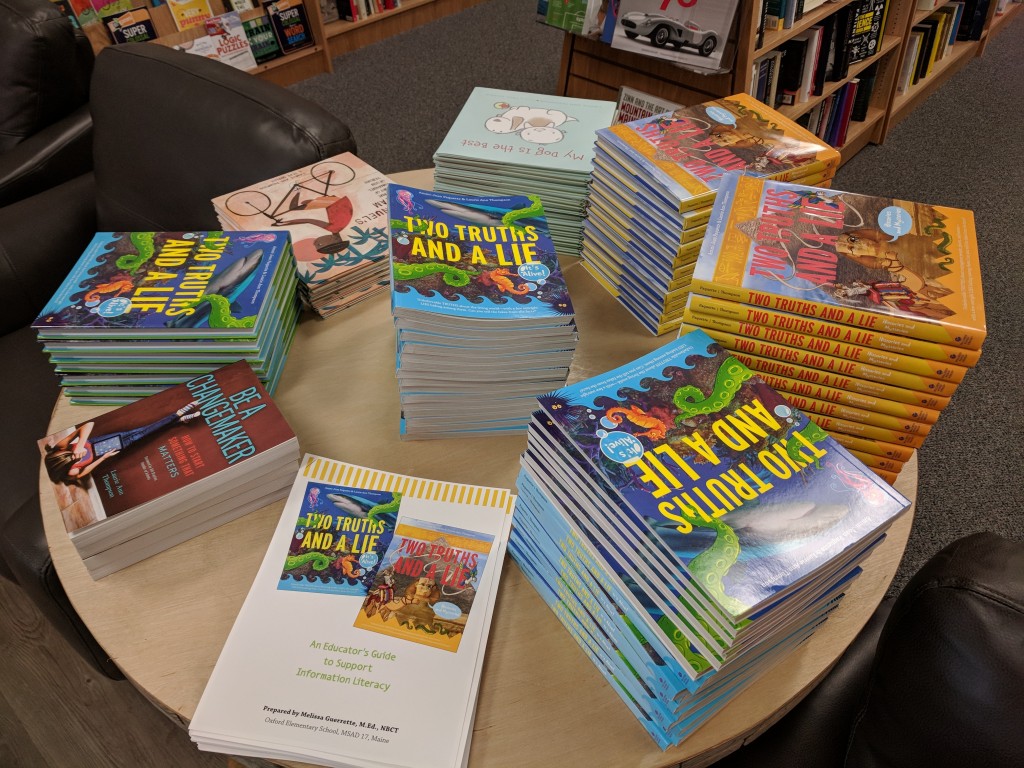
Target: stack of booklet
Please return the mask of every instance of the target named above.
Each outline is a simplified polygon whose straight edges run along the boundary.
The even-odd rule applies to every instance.
[[[294,481],[299,455],[297,439],[247,362],[239,361],[39,440],[39,448],[68,533],[93,579],[98,579],[284,497]]]
[[[840,160],[840,153],[806,130],[747,94],[737,95],[622,124],[598,131],[582,254],[587,270],[652,333],[659,334],[678,328],[710,212],[723,175],[731,170],[781,180],[799,179],[803,184],[828,186]]]
[[[802,409],[812,413],[821,426],[884,479],[892,482],[930,431],[958,385],[978,359],[986,331],[980,264],[973,215],[970,211],[760,179],[733,173],[723,178],[696,266],[684,316],[686,322],[702,329]]]
[[[386,290],[388,246],[386,214],[386,189],[389,179],[351,153],[345,153],[215,198],[212,202],[225,230],[258,230],[280,228],[290,233],[301,298],[305,306],[325,317]]]
[[[218,659],[189,726],[189,733],[200,749],[272,760],[293,760],[333,766],[404,766],[408,768],[458,768],[467,762],[484,655],[512,516],[513,495],[507,490],[432,481],[363,468],[307,454],[257,575]]]
[[[287,232],[106,232],[98,233],[33,324],[73,404],[125,404],[239,359],[247,360],[269,392],[274,393],[295,331],[299,310],[289,238]]]
[[[611,125],[615,108],[614,102],[525,93],[477,87],[472,93],[434,156],[435,188],[439,191],[483,195],[498,194],[517,195],[536,193],[543,201],[548,217],[552,239],[559,254],[579,256],[581,242],[581,230],[594,147],[595,131]]]
[[[868,471],[804,415],[700,331],[693,331],[630,364],[541,397],[522,460],[515,528],[509,552],[660,747],[678,744],[761,674],[809,637],[837,605],[862,562],[911,503]]]
[[[397,372],[402,410],[401,437],[413,439],[495,434],[526,429],[537,395],[565,384],[577,341],[573,307],[546,225],[544,210],[536,197],[482,197],[439,193],[390,184],[389,191],[392,269],[392,310],[397,330]]]

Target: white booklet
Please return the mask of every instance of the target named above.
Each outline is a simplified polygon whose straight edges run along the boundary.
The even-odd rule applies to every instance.
[[[266,555],[212,673],[188,731],[200,749],[247,756],[299,760],[335,766],[462,766],[467,760],[480,673],[512,515],[514,495],[508,490],[433,481],[382,472],[307,454],[299,472]]]

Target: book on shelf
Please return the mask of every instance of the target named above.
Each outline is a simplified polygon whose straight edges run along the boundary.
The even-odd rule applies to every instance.
[[[720,188],[694,273],[695,292],[832,321],[969,349],[979,349],[987,333],[973,213],[967,210],[810,187],[730,173]]]
[[[283,53],[289,53],[313,45],[314,40],[306,11],[302,0],[276,0],[265,5],[267,15],[271,23],[279,45]]]
[[[700,331],[691,331],[653,352],[624,365],[542,396],[530,428],[519,481],[515,528],[508,551],[661,748],[680,743],[738,693],[814,632],[858,575],[861,563],[910,504],[757,376]]]
[[[877,65],[872,65],[862,72],[857,78],[858,84],[851,111],[850,120],[863,123],[867,118],[877,74]]]
[[[139,8],[111,17],[107,23],[107,27],[115,44],[120,44],[130,42],[143,42],[155,39],[157,34],[148,9],[144,8]]]
[[[209,0],[166,0],[172,19],[179,32],[201,26],[205,21],[214,15]]]
[[[280,57],[283,53],[279,45],[272,26],[267,15],[263,14],[242,21],[243,29],[249,41],[253,56],[257,64],[262,64]]]
[[[917,83],[917,63],[924,37],[922,30],[914,29],[909,35],[902,68],[896,86],[896,95],[904,95],[911,86]]]
[[[605,4],[603,0],[558,0],[554,2],[549,2],[543,17],[545,23],[574,34],[586,36],[598,35],[603,24],[602,7]]]
[[[679,109],[681,105],[652,95],[622,84],[619,89],[619,93],[612,122],[614,124],[629,122],[656,114],[671,112]]]
[[[784,42],[780,49],[782,53],[781,69],[779,78],[777,106],[791,106],[797,104],[800,99],[801,84],[805,71],[807,61],[812,59],[807,35],[798,35]]]
[[[299,281],[299,292],[304,304],[324,318],[359,301],[385,292],[388,272],[387,177],[352,153],[343,153],[318,162],[219,196],[212,203],[225,230],[236,231],[272,228],[290,233],[295,270]]]
[[[610,47],[667,60],[679,66],[703,73],[711,73],[727,70],[732,66],[731,51],[727,43],[739,2],[735,0],[721,0],[714,2],[689,3],[687,7],[658,0],[620,0]]]
[[[467,760],[483,662],[515,500],[510,491],[415,478],[309,455],[305,456],[266,553],[189,724],[189,735],[200,749],[261,758],[295,760],[327,765],[430,766],[457,768]]]
[[[106,23],[109,19],[127,12],[131,11],[135,4],[134,0],[89,0],[90,5],[100,21]]]
[[[299,455],[296,437],[248,363],[241,360],[50,435],[38,441],[44,465],[69,536],[93,578],[97,579],[283,497],[293,481]]]
[[[875,54],[881,41],[883,30],[883,20],[889,0],[864,0],[853,4],[852,27],[844,48],[846,60],[844,67],[857,63]]]
[[[240,70],[250,71],[256,68],[257,63],[238,11],[232,11],[208,18],[202,23],[206,34],[174,46],[176,49],[216,60]]]
[[[319,4],[322,22],[326,24],[340,19],[340,8],[337,0],[319,0]]]
[[[573,307],[546,224],[543,207],[536,196],[475,196],[440,193],[393,184],[389,186],[389,219],[391,223],[391,304],[397,332],[396,364],[402,410],[400,436],[405,439],[502,434],[525,429],[533,408],[532,398],[565,382],[577,340]]]

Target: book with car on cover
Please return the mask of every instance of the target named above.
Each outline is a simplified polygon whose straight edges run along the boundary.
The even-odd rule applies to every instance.
[[[611,47],[670,61],[682,67],[706,74],[728,69],[733,63],[724,56],[728,53],[727,44],[739,0],[689,0],[684,3],[670,3],[663,0],[621,0],[611,41]]]
[[[693,331],[632,363],[540,398],[544,413],[560,430],[567,445],[588,462],[585,471],[607,490],[613,505],[604,513],[612,525],[632,536],[651,557],[661,558],[694,584],[726,622],[738,622],[782,600],[844,552],[881,531],[910,506],[908,500],[875,477],[822,430],[701,331]]]
[[[305,456],[262,563],[208,681],[188,731],[201,750],[337,766],[372,765],[414,768],[458,768],[467,760],[482,665],[515,499],[508,490],[413,478],[309,455]],[[365,540],[366,548],[356,562],[365,593],[283,589],[282,570],[298,540],[295,523],[315,506],[334,522],[317,530],[334,536],[336,547],[348,521],[373,521],[395,526],[391,542]],[[313,529],[303,526],[303,538]]]
[[[839,165],[840,153],[802,127],[748,95],[740,93],[724,98],[598,131],[598,143],[618,151],[638,169],[642,169],[674,198],[680,212],[698,209],[711,204],[725,174],[731,171],[780,179],[796,179],[810,174],[833,171]]]
[[[731,174],[721,184],[694,274],[693,291],[703,294],[838,323],[970,349],[980,349],[986,333],[980,266],[973,213],[967,210],[817,188]]]
[[[259,484],[290,463],[292,473],[298,456],[296,437],[247,362],[239,361],[39,440],[45,468],[71,540],[90,566],[89,558],[157,528],[169,533],[174,525],[191,525],[239,508],[236,497],[247,484]],[[268,493],[291,485],[287,479]]]
[[[198,338],[221,337],[253,337],[260,329],[261,321],[272,309],[272,290],[280,265],[290,259],[290,244],[287,232],[105,232],[97,233],[64,281],[33,323],[41,338],[116,338],[121,336]]]

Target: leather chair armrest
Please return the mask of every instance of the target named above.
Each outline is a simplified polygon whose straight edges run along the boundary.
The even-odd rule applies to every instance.
[[[36,194],[86,173],[92,169],[92,119],[89,107],[85,105],[63,119],[43,129],[0,156],[0,206],[5,206]]]
[[[0,333],[7,334],[32,322],[70,271],[96,231],[95,184],[91,174],[87,174],[0,209]]]
[[[0,531],[0,554],[10,567],[18,583],[44,616],[77,651],[99,672],[113,680],[124,680],[123,674],[93,637],[71,604],[52,563],[44,531],[37,495],[28,501],[15,512]]]

